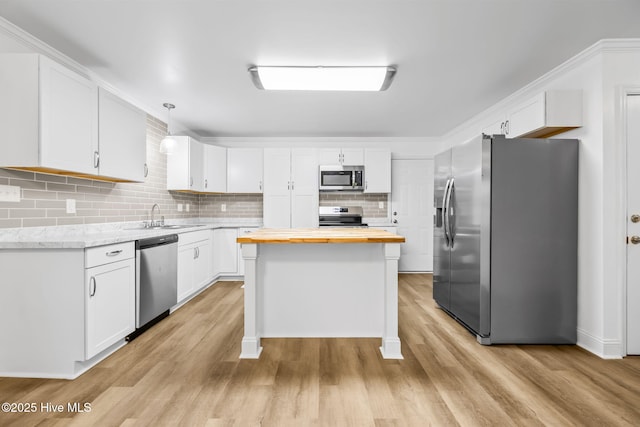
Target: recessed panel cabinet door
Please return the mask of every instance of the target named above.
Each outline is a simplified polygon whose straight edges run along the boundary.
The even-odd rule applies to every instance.
[[[40,153],[41,166],[51,168],[90,174],[98,174],[97,158],[98,148],[98,117],[97,88],[96,84],[47,58],[40,56],[40,124],[41,128]]]
[[[89,359],[125,337],[135,329],[135,259],[131,259],[86,269],[85,293],[86,307],[86,359]]]
[[[143,182],[145,177],[146,147],[146,113],[100,87],[99,92],[99,174],[102,176],[137,182]]]

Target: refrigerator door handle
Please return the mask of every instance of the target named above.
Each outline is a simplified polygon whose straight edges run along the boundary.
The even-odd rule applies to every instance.
[[[447,227],[446,232],[449,237],[450,245],[453,249],[454,239],[453,228],[451,218],[456,214],[451,215],[451,197],[454,190],[454,185],[455,179],[452,177],[449,181],[448,190],[446,197],[446,218],[447,216],[446,227]]]
[[[443,227],[445,238],[446,245],[449,246],[449,240],[447,220],[448,215],[447,212],[447,200],[450,182],[451,182],[451,179],[447,179],[445,186],[442,202],[442,215]]]

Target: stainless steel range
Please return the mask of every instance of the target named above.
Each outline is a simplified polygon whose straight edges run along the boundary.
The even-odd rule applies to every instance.
[[[368,225],[362,222],[363,211],[362,207],[335,207],[321,206],[319,209],[319,227],[367,227]]]

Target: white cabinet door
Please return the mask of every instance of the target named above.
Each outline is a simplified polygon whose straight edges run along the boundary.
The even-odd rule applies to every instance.
[[[189,245],[178,246],[177,276],[178,274],[177,285],[177,299],[179,303],[195,291],[195,280],[194,261],[196,254],[195,245],[189,243]]]
[[[318,153],[318,165],[333,165],[340,164],[352,166],[360,166],[364,164],[364,150],[361,148],[328,148],[324,149],[320,149]]]
[[[487,124],[482,130],[482,133],[488,135],[505,135],[505,124],[506,120],[503,114],[500,118]]]
[[[506,133],[509,137],[514,138],[522,135],[530,131],[539,129],[545,126],[545,94],[544,92],[534,97],[529,99],[510,110],[506,125]]]
[[[364,150],[361,148],[342,148],[342,164],[352,166],[360,166],[364,164]]]
[[[210,193],[223,193],[227,191],[227,149],[223,147],[214,146],[207,144],[203,144],[204,170],[203,169],[204,183],[203,191]]]
[[[204,150],[202,144],[192,138],[185,136],[174,136],[177,142],[175,150],[172,154],[167,156],[167,190],[187,191],[202,192],[204,188],[204,180],[203,176],[204,164]]]
[[[318,227],[318,163],[317,150],[313,149],[295,148],[291,150],[291,227],[297,228]]]
[[[89,174],[98,174],[98,118],[97,85],[76,73],[43,56],[40,57],[40,162],[43,167]]]
[[[265,161],[264,166],[264,196],[263,215],[264,227],[269,228],[312,227],[318,226],[318,168],[317,153],[315,149],[308,149],[270,148],[264,150]]]
[[[318,165],[334,165],[341,164],[342,158],[341,148],[324,148],[318,150]]]
[[[99,175],[126,181],[143,182],[145,177],[146,163],[146,113],[118,97],[101,88],[98,92],[99,130]]]
[[[198,242],[195,248],[196,254],[194,260],[194,291],[200,290],[211,282],[211,263],[212,259],[211,252],[211,245],[209,240]]]
[[[227,148],[227,193],[263,193],[263,150],[254,148]]]
[[[389,149],[364,149],[365,159],[364,160],[365,172],[365,193],[391,193],[391,153]]]
[[[85,274],[86,327],[85,356],[89,359],[135,330],[135,259],[130,259],[86,269]]]
[[[213,248],[213,257],[215,265],[214,270],[223,275],[236,275],[238,270],[238,252],[237,247],[238,245],[236,241],[237,237],[237,229],[233,228],[221,228],[217,229],[214,229]]]
[[[291,152],[289,148],[266,148],[264,151],[264,184],[263,207],[263,219],[264,227],[269,228],[289,228],[291,224],[291,178],[290,174],[291,166]]]

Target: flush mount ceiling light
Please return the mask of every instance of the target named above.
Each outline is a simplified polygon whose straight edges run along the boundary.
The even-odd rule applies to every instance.
[[[258,89],[269,90],[298,90],[321,91],[384,91],[389,87],[396,72],[396,68],[391,66],[253,66],[248,69],[254,84]]]
[[[168,103],[164,103],[163,106],[168,109],[167,131],[167,135],[161,141],[159,150],[161,154],[162,153],[169,155],[173,153],[177,144],[176,138],[173,138],[170,132],[170,111],[175,108],[175,105]]]

